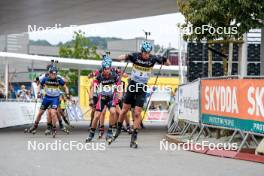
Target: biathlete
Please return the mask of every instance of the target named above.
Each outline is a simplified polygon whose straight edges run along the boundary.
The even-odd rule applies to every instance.
[[[42,116],[46,110],[50,107],[50,116],[48,115],[51,119],[51,123],[49,118],[48,117],[48,121],[47,128],[53,127],[52,128],[52,134],[54,138],[56,134],[56,133],[57,111],[59,103],[60,91],[60,87],[61,85],[64,89],[67,95],[69,95],[69,92],[67,87],[63,79],[62,78],[57,76],[57,69],[54,65],[49,68],[49,72],[41,81],[41,86],[44,87],[45,93],[45,95],[38,114],[34,124],[29,130],[30,133],[35,133]]]
[[[117,97],[116,91],[117,93],[117,88],[120,84],[120,78],[119,76],[114,69],[111,68],[112,61],[111,59],[107,57],[102,62],[102,71],[98,74],[93,83],[94,87],[97,87],[98,91],[98,100],[96,104],[96,109],[92,123],[92,126],[88,137],[85,142],[90,142],[94,138],[97,125],[98,122],[100,118],[101,114],[105,107],[109,108],[110,113],[109,122],[109,127],[107,131],[106,140],[111,139],[113,134],[113,126],[115,126],[116,122],[116,112],[115,108],[117,103]],[[104,124],[101,123],[100,129],[104,128]]]
[[[131,76],[124,99],[123,105],[118,121],[117,130],[112,139],[113,140],[109,140],[109,144],[117,138],[121,134],[122,126],[123,122],[127,115],[127,113],[130,109],[132,104],[135,103],[134,114],[134,118],[133,131],[131,137],[130,147],[137,148],[137,137],[141,122],[141,114],[143,106],[145,101],[147,89],[147,83],[150,77],[153,68],[156,63],[169,65],[169,63],[165,57],[158,56],[150,54],[152,47],[151,43],[147,41],[143,41],[141,45],[141,52],[134,53],[125,55],[121,55],[119,58],[120,62],[122,60],[131,61],[133,64]]]

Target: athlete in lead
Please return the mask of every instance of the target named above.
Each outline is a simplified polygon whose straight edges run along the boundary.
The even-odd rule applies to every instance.
[[[152,50],[152,45],[147,41],[143,41],[141,48],[141,52],[124,55],[119,56],[119,60],[126,60],[132,62],[133,66],[131,76],[127,89],[127,91],[124,98],[123,105],[118,121],[117,130],[109,144],[118,137],[121,132],[123,122],[127,114],[131,107],[131,103],[135,105],[134,113],[134,117],[133,132],[131,138],[130,147],[137,148],[137,136],[141,121],[141,114],[143,106],[145,101],[147,89],[147,83],[151,75],[152,70],[155,64],[156,63],[169,65],[169,63],[165,57],[157,56],[149,54]]]

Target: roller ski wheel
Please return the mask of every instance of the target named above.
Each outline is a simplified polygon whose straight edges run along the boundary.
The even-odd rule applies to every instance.
[[[33,126],[34,127],[28,128],[30,129],[26,129],[25,128],[24,133],[29,133],[36,134],[37,131],[36,130],[37,128]]]
[[[113,137],[113,129],[108,129],[106,136],[106,140],[108,143],[108,145],[110,145],[112,141]]]
[[[104,131],[100,131],[98,137],[98,139],[102,139],[104,134]]]
[[[130,148],[138,148],[138,145],[136,141],[134,141],[130,143]]]
[[[64,126],[61,130],[67,134],[69,134],[71,132],[65,127]]]
[[[28,133],[29,131],[30,130],[26,128],[25,130],[24,128],[24,133]]]
[[[106,138],[106,140],[108,144],[109,145],[110,145],[114,142],[117,137],[114,136]]]
[[[106,140],[108,144],[109,145],[113,144],[111,143],[114,142],[114,138],[110,138],[106,139]]]
[[[56,133],[56,131],[52,131],[52,137],[55,138],[56,138],[57,131]]]
[[[29,133],[32,133],[34,136],[37,132],[38,131],[34,130]]]
[[[46,129],[45,132],[46,137],[47,135],[51,135],[51,130],[50,129]]]

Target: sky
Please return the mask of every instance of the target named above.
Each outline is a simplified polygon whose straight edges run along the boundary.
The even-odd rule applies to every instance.
[[[145,37],[143,30],[151,33],[149,39],[155,40],[155,44],[158,44],[165,47],[172,46],[170,47],[178,48],[179,36],[179,32],[177,28],[177,24],[184,23],[184,18],[182,14],[178,13],[169,14],[149,17],[148,17],[117,21],[84,25],[76,27],[70,27],[44,31],[32,32],[28,33],[31,40],[36,40],[40,39],[42,40],[46,40],[52,44],[57,44],[60,42],[65,42],[71,40],[74,32],[80,29],[85,32],[85,36],[116,37],[125,39],[129,39],[137,37]]]

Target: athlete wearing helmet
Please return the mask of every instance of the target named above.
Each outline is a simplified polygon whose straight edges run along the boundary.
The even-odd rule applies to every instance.
[[[119,76],[116,72],[111,69],[112,61],[112,60],[108,58],[104,58],[102,62],[102,71],[98,73],[93,83],[93,87],[98,89],[98,100],[96,104],[96,111],[94,115],[94,118],[92,122],[92,126],[90,131],[89,136],[86,140],[86,142],[90,142],[94,138],[95,132],[99,118],[100,118],[101,114],[105,108],[106,107],[109,109],[110,113],[110,119],[109,128],[107,132],[106,140],[107,139],[112,137],[112,128],[115,124],[115,113],[116,115],[115,109],[116,103],[117,105],[116,98],[116,90],[114,87],[119,85],[120,83]],[[100,129],[104,128],[103,124],[100,124]],[[92,91],[91,96],[93,93],[94,89],[92,89]]]
[[[57,72],[58,72],[57,68],[54,66],[50,66],[48,69],[48,75],[44,75],[46,76],[41,80],[41,86],[44,87],[45,91],[45,96],[42,103],[38,114],[35,122],[34,126],[29,129],[29,132],[37,131],[36,130],[40,121],[41,117],[48,107],[51,107],[51,111],[52,125],[52,129],[53,137],[55,137],[56,133],[57,112],[57,110],[59,103],[60,89],[58,88],[62,85],[65,90],[65,91],[68,96],[69,92],[67,87],[65,84],[64,80],[60,77],[57,76]]]
[[[156,63],[169,65],[165,57],[158,56],[150,54],[153,48],[150,42],[144,40],[141,45],[141,52],[134,53],[120,56],[118,60],[126,60],[132,62],[133,64],[131,75],[131,79],[130,79],[124,99],[123,104],[122,110],[119,116],[118,123],[118,127],[113,139],[114,141],[118,137],[121,132],[123,122],[125,118],[127,113],[130,109],[132,104],[136,105],[135,106],[134,113],[134,123],[133,128],[134,128],[133,132],[131,136],[131,140],[130,147],[137,147],[137,142],[136,144],[138,129],[139,131],[141,120],[140,116],[146,97],[147,83],[150,77],[153,68]]]

